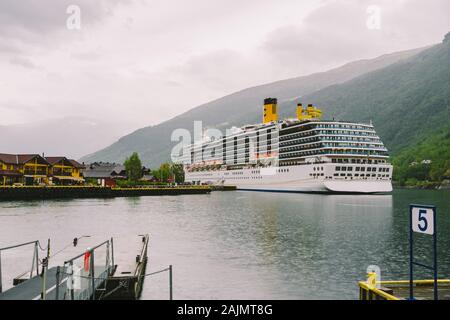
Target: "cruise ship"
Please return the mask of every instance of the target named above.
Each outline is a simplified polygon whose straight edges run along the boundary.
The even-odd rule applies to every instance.
[[[301,103],[297,104],[296,117],[292,119],[278,120],[277,98],[266,98],[264,102],[263,123],[236,128],[223,136],[214,138],[207,137],[186,147],[183,151],[180,160],[183,164],[185,175],[185,181],[194,184],[229,185],[241,190],[284,192],[353,193],[386,193],[392,191],[392,174],[393,168],[389,161],[388,151],[375,131],[372,123],[358,123],[347,121],[323,120],[321,110],[310,104],[304,109]]]

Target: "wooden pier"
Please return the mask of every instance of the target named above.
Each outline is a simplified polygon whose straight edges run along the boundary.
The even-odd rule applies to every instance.
[[[115,244],[113,238],[94,245],[95,238],[87,240],[83,238],[83,243],[77,246],[78,239],[74,239],[74,246],[63,248],[64,251],[58,251],[55,255],[63,252],[65,256],[52,257],[47,250],[47,257],[42,259],[41,265],[38,254],[39,240],[4,248],[0,248],[0,258],[2,251],[13,249],[21,246],[34,245],[35,247],[31,270],[16,277],[13,282],[14,286],[2,292],[1,263],[0,259],[0,300],[95,300],[118,299],[136,299],[140,297],[145,277],[145,272],[148,259],[147,253],[149,242],[149,235],[118,238]],[[85,250],[80,250],[81,245],[89,247]]]

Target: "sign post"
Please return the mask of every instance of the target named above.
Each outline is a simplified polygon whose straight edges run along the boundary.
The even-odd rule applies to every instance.
[[[437,260],[437,236],[436,213],[436,206],[411,204],[410,207],[410,279],[410,300],[414,300],[414,287],[413,283],[414,275],[414,266],[419,266],[434,272],[434,299],[438,301],[438,283]],[[433,267],[418,262],[414,260],[414,248],[413,233],[419,233],[433,236]]]

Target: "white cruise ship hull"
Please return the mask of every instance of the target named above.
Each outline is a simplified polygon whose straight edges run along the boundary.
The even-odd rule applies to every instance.
[[[197,184],[226,185],[235,186],[240,190],[283,192],[307,192],[330,193],[386,193],[392,191],[391,174],[392,176],[392,166],[387,164],[379,164],[375,165],[365,164],[347,164],[324,163],[320,164],[316,164],[296,166],[287,166],[278,168],[227,170],[208,171],[186,172],[185,181]],[[335,170],[345,167],[345,173],[340,170]],[[369,167],[371,171],[367,171]]]

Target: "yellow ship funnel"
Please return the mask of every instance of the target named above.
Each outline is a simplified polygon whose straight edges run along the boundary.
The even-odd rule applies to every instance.
[[[263,123],[267,123],[274,122],[278,121],[277,106],[277,99],[275,98],[266,98],[264,101],[264,106]]]
[[[302,120],[303,114],[304,110],[303,112],[303,108],[302,103],[298,103],[297,106],[297,118],[298,120]]]
[[[317,119],[322,117],[322,111],[311,104],[308,104],[307,108],[303,109],[302,104],[300,103],[298,104],[297,105],[297,117],[299,121],[310,119]]]

